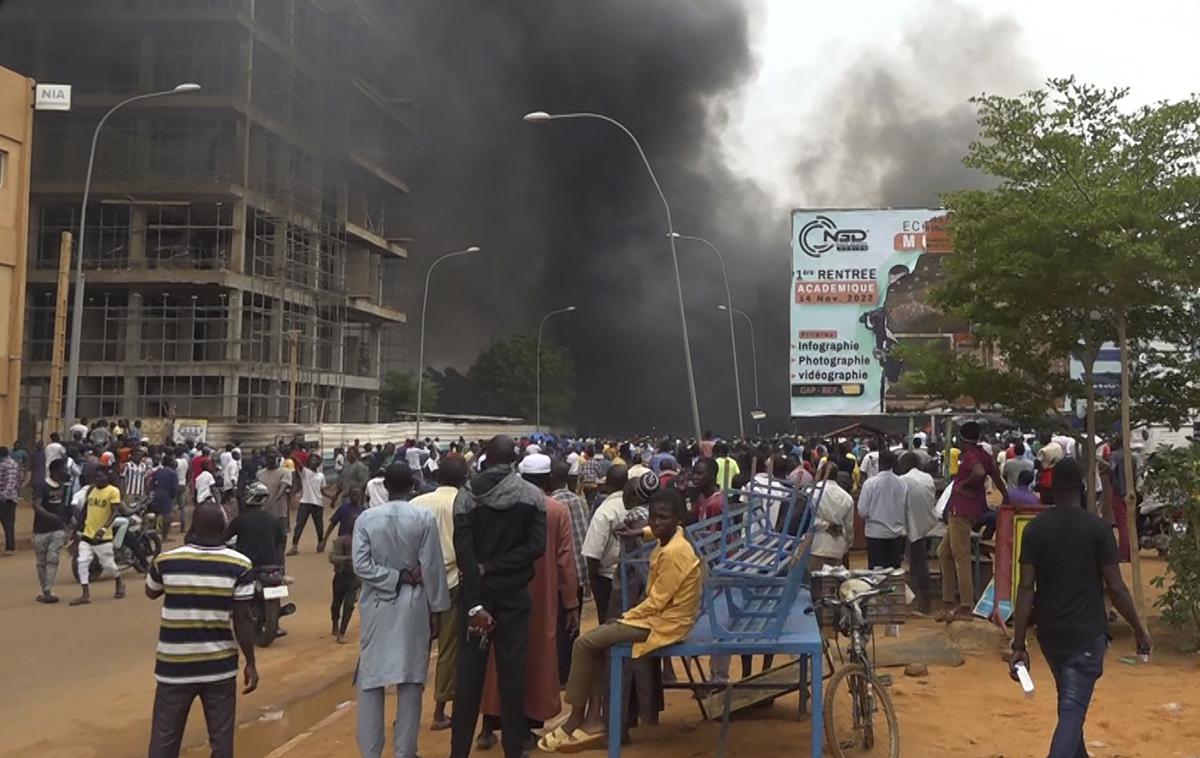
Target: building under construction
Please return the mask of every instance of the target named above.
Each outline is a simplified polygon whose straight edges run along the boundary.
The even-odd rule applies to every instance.
[[[35,417],[48,417],[61,232],[79,233],[80,204],[93,129],[105,111],[130,96],[198,82],[201,91],[149,99],[119,109],[99,136],[84,235],[86,289],[77,412],[82,416],[195,417],[233,421],[361,422],[377,420],[383,333],[394,350],[406,316],[384,293],[385,272],[406,257],[403,215],[407,190],[399,163],[412,131],[402,102],[388,87],[387,0],[8,0],[0,9],[0,63],[38,81],[73,85],[72,112],[39,112],[35,120],[25,344],[25,408]]]

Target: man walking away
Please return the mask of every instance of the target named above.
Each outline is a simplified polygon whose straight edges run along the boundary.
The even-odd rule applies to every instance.
[[[58,458],[50,466],[50,473],[40,494],[40,501],[34,498],[33,546],[41,594],[36,598],[37,602],[50,604],[60,602],[53,590],[57,575],[60,554],[67,541],[68,530],[71,520],[67,483],[69,482],[65,458]]]
[[[251,612],[255,594],[251,563],[244,555],[223,545],[224,515],[218,504],[210,502],[197,505],[185,545],[155,557],[147,576],[145,594],[153,600],[167,593],[162,607],[155,676],[157,681],[148,758],[174,758],[178,755],[192,701],[199,696],[203,707],[213,758],[233,758],[237,689],[238,647],[245,657],[243,695],[255,691],[259,682],[254,653],[254,624]]]
[[[300,499],[295,530],[292,537],[292,543],[288,555],[298,555],[298,544],[308,520],[312,518],[317,534],[317,553],[323,553],[325,548],[324,510],[324,495],[325,475],[321,470],[322,460],[317,454],[308,455],[306,466],[296,470],[300,480]]]
[[[1112,603],[1134,630],[1138,654],[1149,655],[1152,643],[1147,629],[1140,618],[1120,572],[1118,549],[1108,524],[1084,508],[1082,473],[1078,461],[1068,457],[1056,465],[1053,483],[1055,506],[1041,514],[1025,529],[1019,559],[1021,570],[1010,665],[1012,679],[1017,680],[1017,665],[1031,666],[1025,643],[1029,623],[1036,623],[1038,641],[1058,691],[1058,723],[1051,741],[1049,758],[1087,758],[1083,727],[1096,681],[1102,676],[1104,657],[1110,642],[1104,602],[1105,588]]]
[[[0,446],[0,525],[3,529],[5,538],[4,553],[7,557],[15,554],[16,545],[15,512],[21,483],[20,466],[11,456],[7,447]]]
[[[988,510],[986,495],[986,481],[990,478],[1006,502],[1007,490],[998,470],[994,458],[979,445],[980,427],[976,422],[967,422],[960,428],[961,448],[957,471],[952,484],[954,488],[947,505],[947,531],[937,550],[942,578],[943,609],[936,619],[948,623],[954,620],[970,621],[975,600],[971,560],[971,535],[975,521]]]
[[[1127,518],[1127,510],[1130,505],[1137,505],[1127,501],[1128,489],[1125,474],[1124,457],[1128,454],[1122,439],[1119,435],[1114,439],[1109,464],[1111,469],[1112,501],[1113,519],[1116,527],[1120,558],[1121,562],[1129,562],[1131,558],[1131,544]],[[1137,460],[1135,456],[1135,480],[1137,475]]]
[[[868,567],[873,568],[900,568],[904,557],[905,547],[907,487],[894,472],[897,457],[889,450],[881,450],[879,457],[879,472],[864,483],[858,501],[857,508],[865,523],[868,553]]]
[[[896,469],[906,489],[905,509],[910,587],[916,596],[916,609],[924,614],[930,613],[931,599],[930,594],[931,582],[928,564],[928,535],[936,524],[936,487],[932,476],[921,469],[919,457],[908,452],[900,458]]]
[[[352,561],[353,528],[356,522],[358,513],[353,513],[341,522],[348,529],[348,533],[341,533],[334,539],[329,559],[334,568],[332,588],[331,616],[332,620],[331,633],[338,644],[345,644],[345,637],[362,582],[354,572]]]
[[[467,482],[467,464],[460,455],[451,455],[444,458],[437,472],[438,486],[435,491],[412,499],[413,507],[429,509],[435,516],[442,550],[450,602],[448,609],[440,614],[438,621],[439,631],[437,638],[437,661],[435,677],[435,709],[431,730],[438,731],[449,729],[451,723],[445,712],[446,704],[453,700],[457,657],[459,645],[458,632],[458,589],[460,578],[454,544],[454,503],[458,492]]]
[[[469,754],[480,707],[489,647],[494,642],[502,709],[502,741],[505,758],[521,758],[525,732],[525,673],[531,602],[528,585],[534,574],[534,564],[546,549],[546,519],[543,493],[511,469],[517,453],[513,438],[500,434],[489,441],[486,451],[486,469],[459,492],[455,504],[455,546],[460,575],[460,641],[452,722],[451,758],[466,758]]]
[[[391,501],[363,512],[356,521],[352,547],[354,571],[363,582],[362,597],[359,664],[355,679],[358,690],[357,742],[363,758],[380,758],[385,742],[384,721],[385,689],[395,684],[397,693],[393,740],[395,758],[416,758],[421,702],[428,669],[431,638],[437,635],[437,615],[447,609],[450,603],[436,519],[430,511],[415,507],[406,500],[413,488],[413,474],[406,464],[394,463],[386,469],[385,480]]]
[[[289,499],[293,483],[292,474],[280,465],[280,456],[277,449],[272,448],[267,451],[265,457],[265,467],[256,474],[257,481],[265,485],[268,493],[263,508],[266,513],[276,519],[285,534],[288,532],[289,518]],[[281,543],[275,558],[274,565],[285,566],[284,549]]]

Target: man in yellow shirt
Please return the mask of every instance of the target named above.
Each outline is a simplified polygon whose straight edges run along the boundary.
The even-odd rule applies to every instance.
[[[112,524],[118,513],[117,508],[122,502],[120,490],[110,483],[108,472],[105,468],[98,468],[86,500],[81,520],[82,524],[78,549],[77,564],[82,593],[68,604],[76,606],[90,603],[89,570],[93,557],[99,560],[103,575],[115,576],[116,582],[115,599],[125,597],[125,587],[114,558]]]
[[[539,748],[549,752],[572,752],[605,741],[604,725],[599,708],[604,688],[603,667],[610,647],[631,642],[634,659],[685,639],[694,626],[700,608],[702,576],[700,561],[680,526],[685,516],[685,506],[681,495],[673,488],[663,488],[649,502],[649,528],[659,543],[651,555],[646,597],[617,620],[605,624],[577,638],[573,647],[572,662],[564,699],[572,708],[567,720],[539,741]]]
[[[720,442],[715,445],[714,452],[718,469],[717,474],[717,486],[722,489],[733,489],[734,481],[741,473],[740,467],[736,460],[730,456],[730,449],[728,443]]]

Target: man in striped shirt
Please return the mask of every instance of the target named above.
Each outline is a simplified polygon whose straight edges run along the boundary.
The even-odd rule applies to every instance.
[[[130,454],[130,460],[123,465],[123,488],[128,502],[132,503],[143,497],[146,493],[146,481],[150,468],[148,464],[144,459],[142,449],[134,448]]]
[[[196,505],[188,544],[157,556],[146,579],[146,593],[152,600],[165,595],[161,616],[155,675],[157,683],[148,758],[174,758],[178,756],[191,704],[197,696],[202,700],[213,758],[233,758],[239,646],[245,658],[245,695],[257,689],[258,681],[254,652],[254,624],[251,606],[256,594],[250,559],[223,544],[224,520],[220,506],[212,501]]]

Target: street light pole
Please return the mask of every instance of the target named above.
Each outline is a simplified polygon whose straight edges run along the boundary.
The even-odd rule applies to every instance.
[[[733,308],[733,312],[743,317],[746,321],[749,327],[752,352],[753,378],[754,386],[755,410],[761,410],[759,395],[758,369],[756,347],[756,339],[752,320],[748,314],[741,310]],[[756,420],[756,434],[761,434],[761,424]],[[718,305],[718,310],[729,310],[726,306]]]
[[[578,113],[550,114],[543,111],[527,113],[522,120],[531,123],[539,123],[564,119],[593,119],[603,121],[614,126],[624,133],[633,143],[639,154],[664,207],[669,235],[674,233],[670,207],[647,157],[640,143],[631,131],[618,121],[602,114],[584,112]],[[688,335],[681,280],[677,255],[675,237],[669,236],[672,261],[676,284],[684,354],[695,437],[699,441],[703,436],[699,412],[693,366]]]
[[[426,330],[426,318],[430,281],[434,268],[443,261],[456,256],[479,252],[480,248],[475,245],[464,249],[445,254],[438,258],[432,263],[427,271],[425,283],[421,317],[421,324],[419,354],[417,371],[418,377],[416,412],[416,429],[415,436],[419,442],[420,434],[422,415],[422,408],[425,338]]]
[[[572,305],[564,308],[552,311],[544,315],[539,325],[536,354],[535,383],[536,388],[535,395],[536,414],[535,431],[540,431],[540,361],[543,329],[546,322],[551,316],[575,311],[577,307]]]
[[[68,428],[71,421],[78,417],[77,412],[80,348],[82,330],[85,281],[83,271],[84,248],[86,239],[86,215],[98,138],[105,123],[114,112],[131,103],[152,98],[198,91],[202,86],[195,83],[183,83],[169,90],[146,93],[128,98],[116,104],[103,115],[94,130],[89,156],[80,214],[79,234],[75,270],[75,285],[67,385],[67,401],[64,414],[64,430]]]
[[[740,385],[740,375],[733,318],[733,308],[731,294],[727,272],[723,257],[718,248],[706,239],[697,236],[681,235],[672,231],[671,236],[677,239],[696,241],[706,245],[716,256],[719,262],[727,298],[727,307],[731,345],[735,384],[735,389],[739,436],[745,440],[744,415]]]

